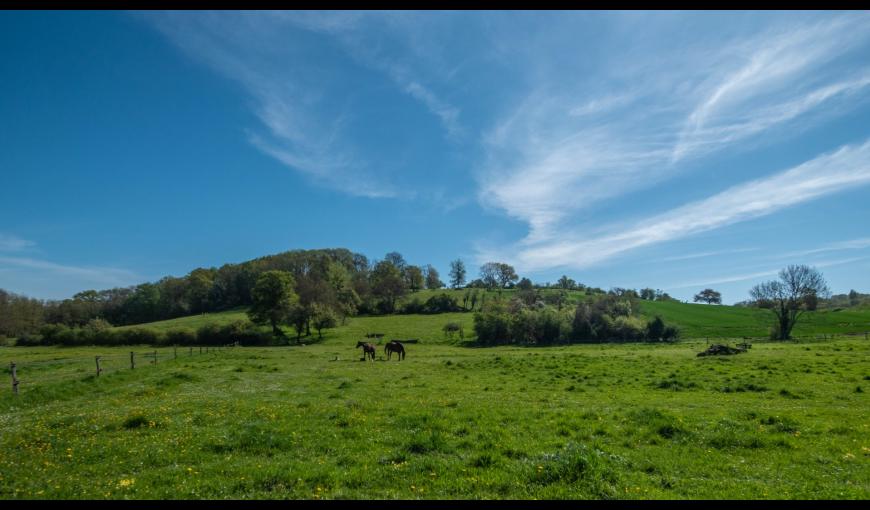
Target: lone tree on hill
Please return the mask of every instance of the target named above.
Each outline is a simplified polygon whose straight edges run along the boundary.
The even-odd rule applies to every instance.
[[[466,280],[466,271],[464,263],[460,258],[450,263],[451,268],[449,274],[451,287],[458,288],[464,285]]]
[[[254,287],[251,292],[252,300],[252,305],[247,314],[252,321],[259,324],[269,323],[273,329],[273,333],[278,336],[284,336],[278,325],[286,322],[294,306],[298,303],[299,299],[294,290],[295,283],[292,274],[286,271],[272,270],[263,273],[259,276]]]
[[[779,281],[769,281],[757,285],[750,290],[750,295],[759,307],[770,309],[776,318],[775,329],[774,333],[777,339],[784,340],[791,338],[791,332],[797,321],[805,311],[815,309],[819,297],[825,298],[829,296],[830,292],[823,276],[817,269],[802,265],[791,265],[779,272]]]
[[[694,302],[705,302],[708,304],[721,304],[721,293],[713,290],[714,289],[707,288],[702,291],[694,296]]]

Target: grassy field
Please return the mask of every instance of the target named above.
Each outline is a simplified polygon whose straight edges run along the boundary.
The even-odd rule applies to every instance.
[[[676,302],[662,302],[640,301],[640,312],[648,316],[660,315],[668,324],[675,323],[680,329],[683,337],[691,338],[720,337],[765,337],[773,323],[771,311],[762,309],[698,304],[687,304]],[[807,338],[825,334],[859,334],[863,336],[864,332],[870,332],[870,309],[849,308],[838,311],[824,310],[804,313],[793,331],[793,336],[800,338]]]
[[[870,408],[865,391],[870,390],[870,343],[861,338],[793,343],[755,342],[749,353],[726,357],[697,357],[705,341],[685,341],[675,344],[580,345],[545,348],[472,348],[445,339],[439,329],[447,320],[460,320],[470,333],[473,314],[357,318],[327,334],[323,342],[299,347],[234,348],[205,352],[161,348],[156,366],[141,356],[152,348],[0,348],[0,360],[7,382],[9,361],[18,362],[21,393],[14,397],[8,385],[0,395],[0,498],[293,498],[316,499],[367,498],[632,498],[800,498],[867,499],[870,495]],[[365,332],[381,332],[399,338],[421,338],[420,344],[410,344],[406,361],[361,362],[356,342]],[[106,372],[95,378],[93,356],[103,355]],[[129,370],[129,351],[137,352],[137,368]]]
[[[640,313],[649,318],[659,315],[669,324],[674,324],[680,328],[682,338],[766,338],[772,323],[772,312],[762,309],[670,302],[639,301]],[[351,331],[360,333],[381,332],[399,338],[438,338],[441,333],[441,327],[450,320],[462,322],[466,335],[473,337],[473,313],[452,313],[454,314],[415,315],[413,320],[401,319],[409,316],[386,316],[366,317],[351,322]],[[803,316],[793,331],[795,337],[807,339],[822,335],[854,335],[863,337],[865,332],[870,332],[870,307],[808,312]],[[230,311],[192,316],[119,328],[123,329],[146,327],[164,331],[176,328],[196,329],[208,323],[227,324],[237,320],[248,319],[244,308]],[[572,292],[568,298],[575,303],[585,298],[581,292]],[[424,301],[436,291],[421,291],[416,293]],[[286,326],[285,331],[289,337],[295,337],[295,332]],[[443,291],[459,297],[463,291]],[[495,299],[497,292],[489,292],[487,299]],[[507,299],[511,291],[505,290],[501,299]],[[397,330],[393,331],[393,324],[399,325]],[[410,329],[406,329],[409,324],[415,325]]]

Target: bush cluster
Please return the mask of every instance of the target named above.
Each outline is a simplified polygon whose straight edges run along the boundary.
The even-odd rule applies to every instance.
[[[244,345],[268,345],[274,342],[273,336],[247,320],[238,320],[228,324],[220,325],[212,323],[203,326],[196,330],[187,328],[178,328],[165,331],[143,327],[115,329],[97,318],[82,327],[70,327],[60,324],[43,325],[38,335],[23,335],[17,339],[16,345],[23,346],[49,345],[64,346],[102,345],[109,346],[132,345],[144,345],[165,346],[224,345],[237,341]]]
[[[462,311],[463,309],[459,304],[457,299],[445,293],[441,293],[431,297],[424,302],[416,297],[404,304],[401,310],[402,314],[436,314]]]
[[[531,305],[516,299],[509,302],[497,301],[491,302],[474,316],[474,327],[479,343],[486,345],[514,344],[541,345],[575,343],[645,341],[672,341],[678,338],[679,332],[675,327],[666,325],[660,317],[648,320],[634,313],[636,307],[632,300],[608,294],[591,301],[581,303],[574,309],[559,310],[540,301]]]

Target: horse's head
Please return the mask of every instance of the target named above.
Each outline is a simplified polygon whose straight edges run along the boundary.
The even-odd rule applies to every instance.
[[[365,345],[364,342],[360,341],[359,340],[356,346],[356,348],[363,347]]]

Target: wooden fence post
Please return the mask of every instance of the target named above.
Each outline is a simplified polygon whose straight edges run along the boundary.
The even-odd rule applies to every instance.
[[[11,370],[12,382],[13,392],[16,396],[18,393],[18,386],[19,382],[17,378],[17,374],[16,365],[14,362],[11,362]]]
[[[95,356],[96,368],[96,375],[99,376],[101,372],[100,363],[101,356]]]
[[[174,346],[174,359],[177,359],[177,346]]]
[[[200,346],[199,349],[199,354],[202,354],[202,346]]]
[[[157,351],[155,350],[153,354],[154,358],[153,359],[153,364],[157,365]]]
[[[189,347],[189,356],[192,356],[192,347]]]
[[[135,369],[134,354],[134,353],[132,350],[130,353],[130,361],[131,369]]]

